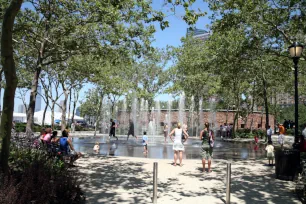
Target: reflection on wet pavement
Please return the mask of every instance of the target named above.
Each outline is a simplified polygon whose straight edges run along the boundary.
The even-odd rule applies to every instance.
[[[112,138],[109,143],[107,135],[102,137],[73,137],[73,144],[76,150],[85,153],[94,154],[93,147],[96,141],[100,143],[100,152],[97,154],[106,155],[122,156],[135,157],[142,157],[164,159],[172,159],[173,157],[172,143],[169,139],[167,143],[163,143],[163,137],[151,138],[148,147],[149,154],[145,155],[143,153],[142,139],[135,140],[137,139],[132,138],[127,141],[121,138],[117,141]],[[215,143],[213,154],[213,158],[218,159],[259,159],[265,157],[265,147],[263,144],[255,145],[254,142],[229,142],[221,141],[219,138]],[[185,159],[199,159],[201,150],[201,141],[197,139],[189,139],[185,144],[185,153],[183,154]]]

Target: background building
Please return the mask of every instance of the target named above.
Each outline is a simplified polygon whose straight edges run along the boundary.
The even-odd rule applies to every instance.
[[[37,112],[41,110],[41,94],[40,96],[41,92],[41,86],[38,86],[37,89],[36,101],[35,106],[35,112]]]
[[[207,31],[202,29],[196,29],[198,28],[192,29],[188,28],[187,31],[187,35],[192,35],[194,38],[198,38],[204,41],[208,39],[209,38],[211,34]]]
[[[18,113],[26,113],[26,107],[22,104],[21,103],[18,107]]]

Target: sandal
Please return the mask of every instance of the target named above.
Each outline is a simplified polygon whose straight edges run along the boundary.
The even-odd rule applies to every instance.
[[[184,166],[182,165],[184,164],[180,164],[180,167]]]

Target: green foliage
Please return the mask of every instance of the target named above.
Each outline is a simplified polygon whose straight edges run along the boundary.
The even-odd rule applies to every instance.
[[[242,138],[254,138],[255,136],[259,136],[257,137],[261,138],[265,137],[265,133],[266,134],[264,130],[259,129],[255,130],[257,129],[251,131],[251,129],[237,129],[235,133],[235,137]]]
[[[45,151],[30,149],[23,149],[12,146],[11,149],[11,153],[9,159],[9,166],[10,170],[8,174],[5,175],[0,186],[0,203],[28,203],[34,201],[41,203],[84,203],[84,196],[78,184],[77,179],[73,172],[71,172],[63,162],[55,157],[51,157]]]

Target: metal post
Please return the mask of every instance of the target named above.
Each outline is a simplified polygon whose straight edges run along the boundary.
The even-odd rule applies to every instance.
[[[153,203],[156,204],[157,202],[157,177],[158,163],[156,162],[154,162],[153,171]]]
[[[295,71],[294,70],[295,81],[295,139],[299,138],[298,137],[298,101],[299,103],[298,98],[298,64],[299,58],[295,58],[293,59],[295,66],[294,65]]]
[[[226,204],[230,204],[230,193],[231,189],[230,191],[231,185],[231,163],[227,163],[227,175],[226,190]]]

